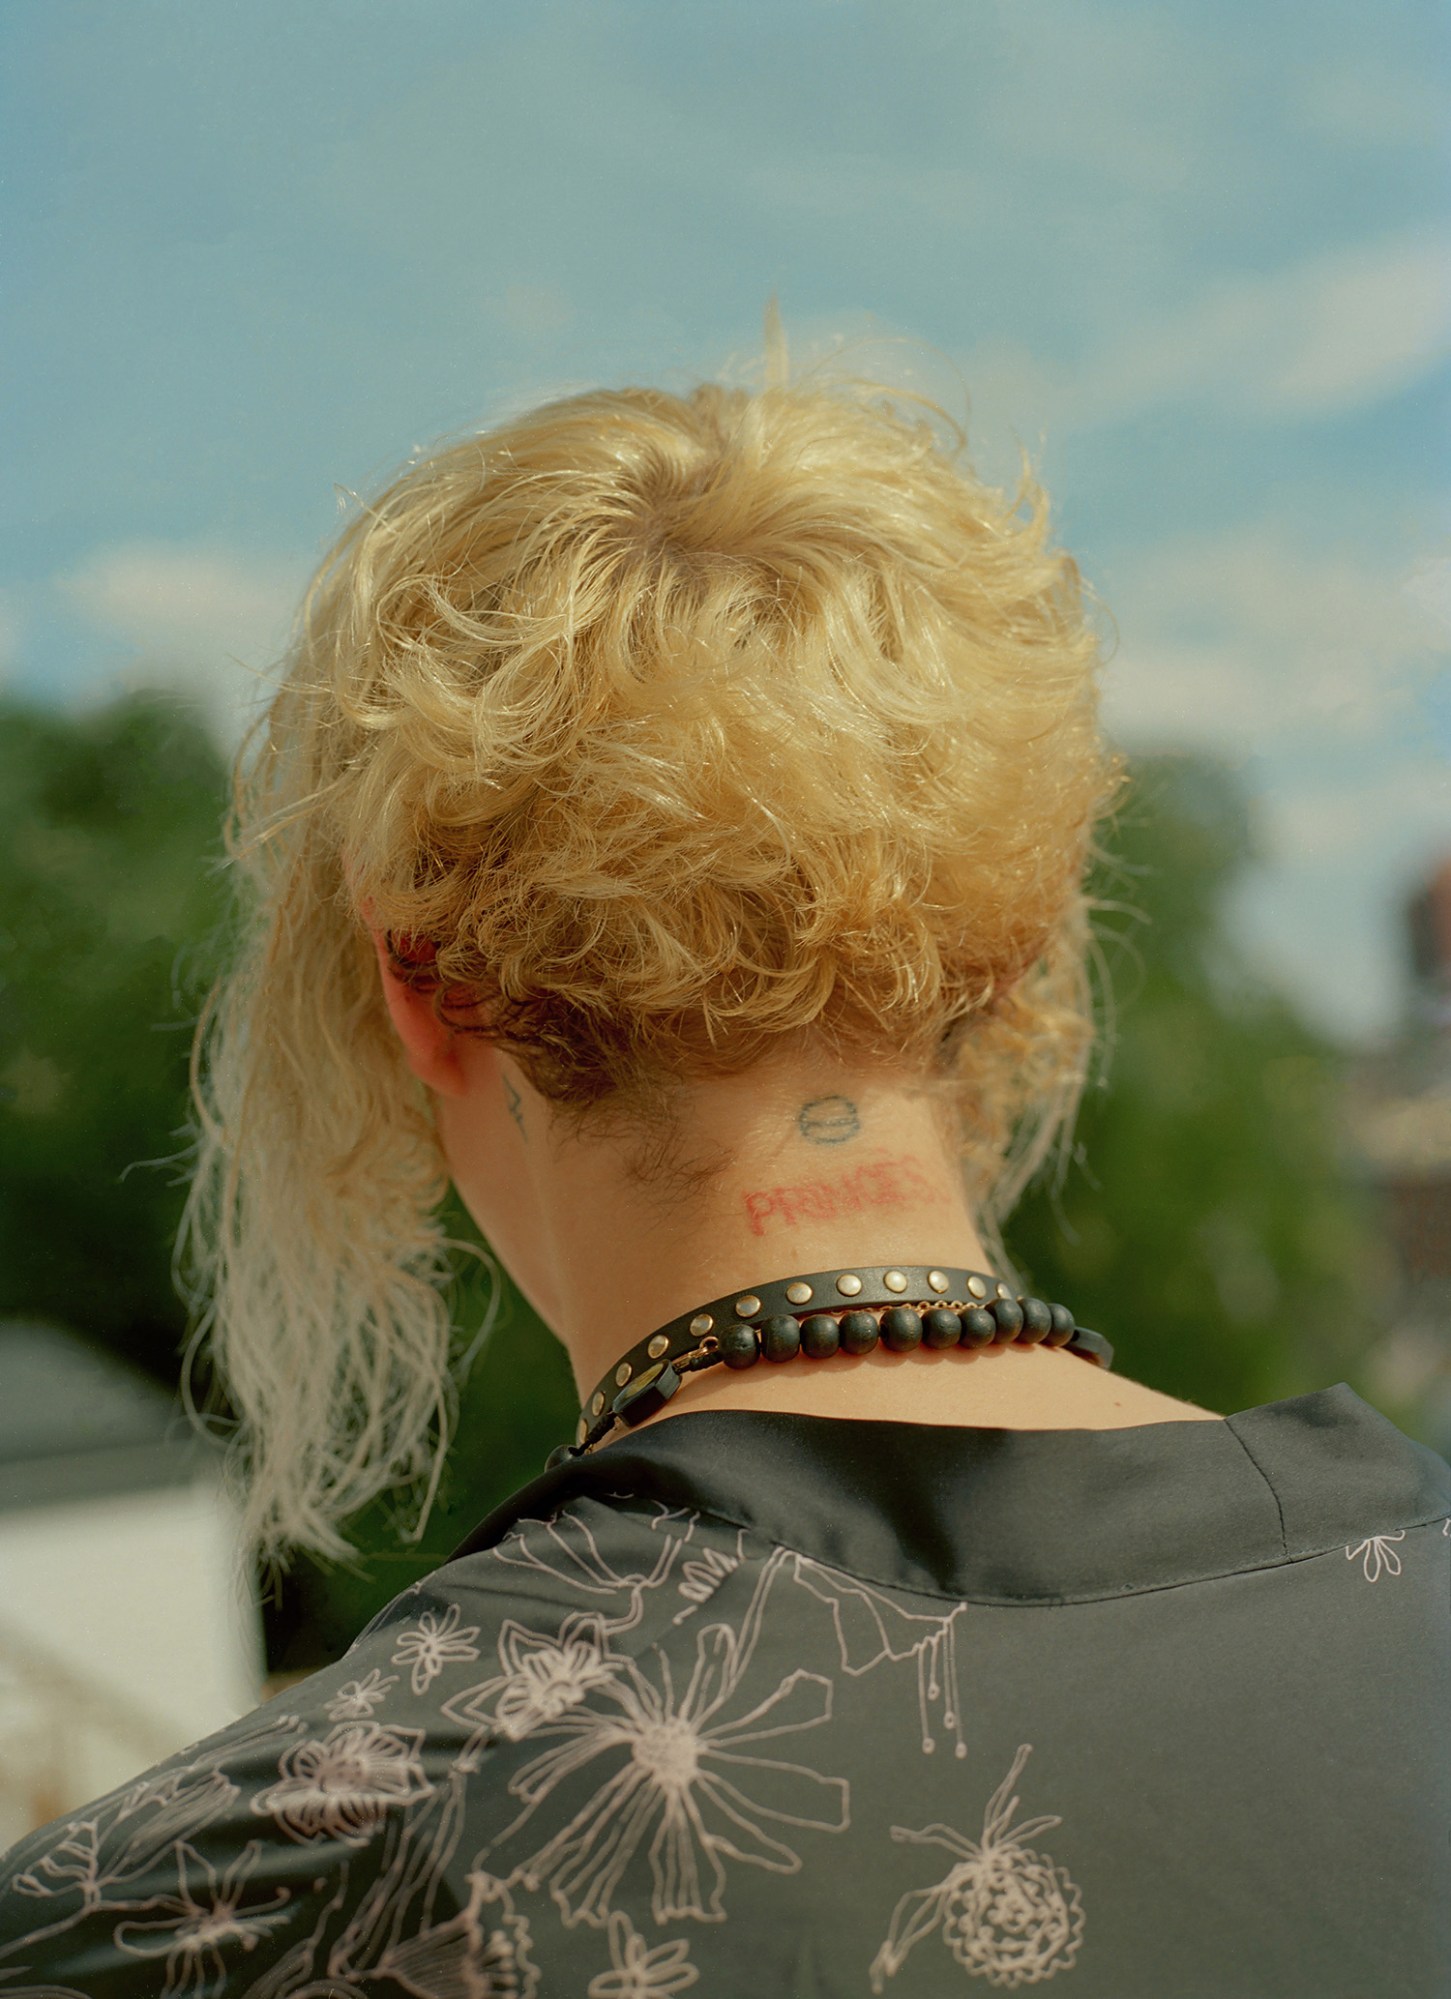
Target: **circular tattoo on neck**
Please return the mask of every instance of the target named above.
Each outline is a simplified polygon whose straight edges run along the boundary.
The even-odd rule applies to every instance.
[[[795,1129],[812,1145],[841,1145],[844,1139],[858,1136],[862,1125],[851,1097],[811,1097],[795,1114]]]

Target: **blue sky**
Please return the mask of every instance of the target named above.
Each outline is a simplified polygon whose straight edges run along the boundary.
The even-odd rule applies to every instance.
[[[1451,18],[1433,1],[1225,0],[1134,6],[1076,0],[513,0],[247,0],[11,0],[0,15],[0,232],[5,247],[10,392],[0,555],[0,673],[11,688],[69,705],[149,680],[184,692],[226,737],[277,652],[296,593],[339,522],[338,491],[374,486],[417,444],[594,382],[687,382],[750,368],[773,290],[799,356],[848,338],[860,369],[929,392],[963,415],[981,468],[1010,480],[1021,438],[1054,497],[1059,530],[1114,614],[1120,641],[1105,677],[1108,720],[1125,747],[1206,746],[1234,759],[1253,791],[1264,858],[1234,908],[1249,951],[1321,1027],[1349,1040],[1388,1032],[1403,1003],[1400,903],[1432,859],[1451,852],[1451,485]]]

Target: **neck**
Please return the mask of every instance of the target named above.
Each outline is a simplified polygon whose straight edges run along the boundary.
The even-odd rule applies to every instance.
[[[802,1273],[897,1263],[993,1271],[962,1192],[958,1168],[934,1105],[899,1074],[844,1070],[817,1059],[761,1063],[745,1074],[692,1085],[671,1152],[672,1176],[642,1176],[616,1144],[563,1136],[557,1118],[508,1059],[472,1042],[463,1093],[439,1099],[441,1132],[458,1187],[523,1295],[566,1347],[581,1404],[626,1351],[667,1323],[717,1298]],[[1192,1412],[1068,1352],[1040,1346],[809,1358],[694,1374],[653,1422],[700,1408],[741,1408],[1021,1427],[1101,1427]]]
[[[519,1288],[565,1346],[582,1398],[622,1352],[669,1320],[712,1298],[804,1271],[903,1261],[988,1269],[937,1107],[901,1073],[842,1068],[816,1056],[771,1059],[740,1075],[694,1083],[684,1095],[665,1171],[642,1170],[609,1138],[567,1136],[550,1106],[531,1090],[513,1063],[479,1047],[466,1095],[440,1100],[444,1139],[460,1190]]]
[[[558,1180],[550,1237],[557,1280],[557,1333],[564,1339],[582,1397],[625,1349],[671,1319],[710,1299],[801,1272],[879,1263],[945,1263],[986,1270],[987,1260],[929,1104],[882,1083],[819,1077],[712,1094],[692,1129],[693,1157],[709,1156],[715,1177],[677,1205],[628,1183],[613,1163],[575,1151]]]

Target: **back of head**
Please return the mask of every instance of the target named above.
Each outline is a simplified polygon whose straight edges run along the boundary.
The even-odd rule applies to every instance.
[[[230,834],[245,919],[237,952],[197,1032],[199,1157],[183,1232],[200,1322],[242,1418],[251,1533],[270,1554],[290,1543],[339,1553],[338,1521],[387,1484],[439,1470],[449,1398],[443,1162],[427,1098],[386,1021],[368,925],[385,929],[443,1017],[500,1045],[570,1124],[659,1141],[682,1083],[745,1070],[794,1036],[919,1075],[949,1122],[969,1202],[990,1244],[1024,1184],[1072,1123],[1092,1041],[1083,868],[1120,771],[1097,730],[1097,648],[1074,562],[1049,544],[1046,501],[1028,473],[1012,498],[974,476],[961,434],[936,407],[848,377],[789,380],[779,351],[766,388],[605,389],[554,402],[412,463],[348,525],[309,593],[285,681],[239,756]],[[681,1193],[657,1144],[655,1168],[663,1200]]]

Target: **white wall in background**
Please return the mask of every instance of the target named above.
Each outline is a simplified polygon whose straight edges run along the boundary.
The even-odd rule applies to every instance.
[[[237,1575],[237,1525],[234,1510],[211,1477],[193,1483],[116,1496],[0,1512],[0,1850],[32,1827],[92,1799],[253,1708],[260,1700],[264,1666],[260,1614]]]

